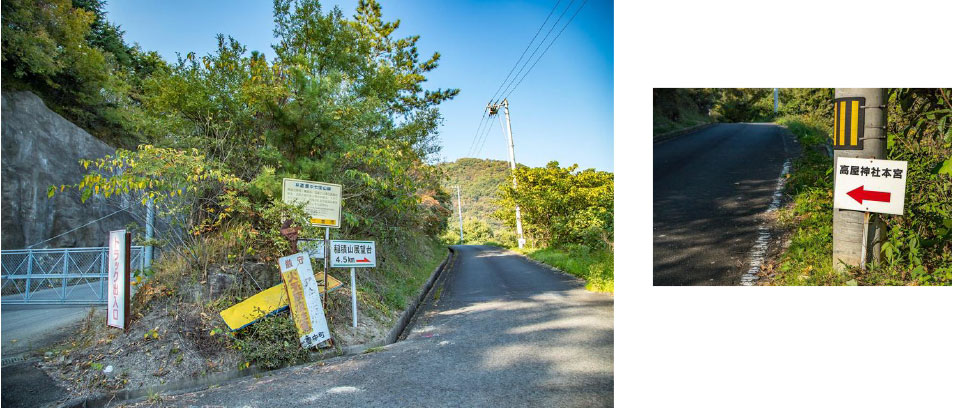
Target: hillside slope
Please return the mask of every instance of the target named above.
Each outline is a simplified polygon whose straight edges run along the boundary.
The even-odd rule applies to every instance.
[[[456,202],[456,186],[460,185],[461,191],[462,213],[465,221],[471,219],[485,221],[494,231],[504,229],[503,223],[491,215],[497,209],[493,203],[498,187],[511,180],[510,169],[508,161],[470,158],[461,158],[454,162],[441,163],[440,165],[446,176],[443,186],[452,196],[454,204],[454,213],[450,221],[449,225],[456,228],[458,224]]]

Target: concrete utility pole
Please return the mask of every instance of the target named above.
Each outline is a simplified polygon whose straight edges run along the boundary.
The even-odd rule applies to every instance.
[[[144,248],[143,267],[145,269],[150,269],[153,257],[153,248],[151,241],[154,235],[154,208],[155,206],[153,201],[150,197],[147,202],[147,209],[145,231],[145,237],[149,244]]]
[[[775,87],[773,92],[774,94],[774,112],[777,113],[778,111],[778,105],[779,93],[779,89]]]
[[[515,171],[516,167],[515,163],[514,146],[509,111],[509,104],[507,99],[503,99],[502,104],[488,104],[488,107],[491,117],[497,114],[501,105],[504,109],[506,120],[506,131],[509,143],[509,151],[510,163],[512,172],[513,184],[515,190],[517,186]],[[523,234],[521,217],[519,205],[516,205],[515,211],[516,215],[516,224],[518,239],[518,247],[523,248],[525,244],[525,240]]]
[[[866,248],[862,248],[862,240],[865,229],[865,213],[857,211],[834,209],[833,214],[833,269],[841,273],[845,269],[842,263],[853,266],[859,266],[868,262],[880,262],[881,242],[885,236],[885,226],[878,217],[871,217],[867,230]],[[886,90],[882,88],[836,88],[834,98],[857,97],[865,97],[865,102],[863,107],[865,120],[864,127],[863,150],[834,150],[834,159],[837,164],[838,157],[886,159],[886,128],[887,120],[885,107],[887,99]],[[838,123],[838,118],[833,122]]]
[[[460,229],[460,244],[463,245],[463,233],[462,218],[461,201],[460,188],[458,184],[457,188],[458,208],[459,221]]]

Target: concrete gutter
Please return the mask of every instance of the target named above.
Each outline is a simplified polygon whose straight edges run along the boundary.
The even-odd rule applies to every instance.
[[[157,386],[122,390],[112,393],[75,398],[66,402],[62,407],[73,408],[105,407],[112,404],[132,402],[158,393],[177,394],[193,392],[236,379],[265,373],[289,367],[285,366],[269,370],[252,367],[244,370],[235,370],[209,375],[200,379],[186,379]],[[386,340],[356,345],[341,349],[335,349],[335,353],[321,352],[311,352],[307,361],[300,364],[307,364],[319,361],[360,354],[395,343],[404,331],[434,283],[450,263],[454,256],[454,251],[448,247],[449,253],[443,262],[436,268],[420,290],[418,295],[404,311],[390,331]]]
[[[653,135],[653,142],[654,144],[658,143],[677,137],[691,133],[697,131],[702,130],[716,124],[717,123],[707,123],[673,131],[658,135]]]

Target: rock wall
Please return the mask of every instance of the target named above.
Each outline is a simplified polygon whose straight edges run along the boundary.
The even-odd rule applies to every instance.
[[[60,193],[49,199],[47,193],[50,185],[72,184],[80,181],[85,170],[78,160],[97,158],[114,153],[115,149],[102,142],[47,108],[40,98],[29,92],[2,92],[2,158],[0,162],[2,182],[2,207],[0,211],[2,215],[2,249],[20,249],[63,233],[105,216],[129,204],[113,200],[108,201],[93,196],[83,204],[76,191]],[[105,246],[109,230],[121,229],[134,220],[128,213],[121,212],[33,248]],[[132,211],[143,212],[142,207],[133,205]]]

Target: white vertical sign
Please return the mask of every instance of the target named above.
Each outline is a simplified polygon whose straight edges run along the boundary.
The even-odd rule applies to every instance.
[[[126,289],[128,285],[128,279],[124,278],[128,275],[126,259],[127,255],[126,250],[126,230],[119,230],[117,231],[111,231],[109,235],[108,256],[108,268],[107,325],[125,330],[126,296]]]
[[[279,263],[282,277],[288,297],[292,316],[298,330],[302,347],[310,348],[329,339],[330,335],[323,309],[318,285],[313,272],[310,259],[307,252],[300,253],[280,258]]]

